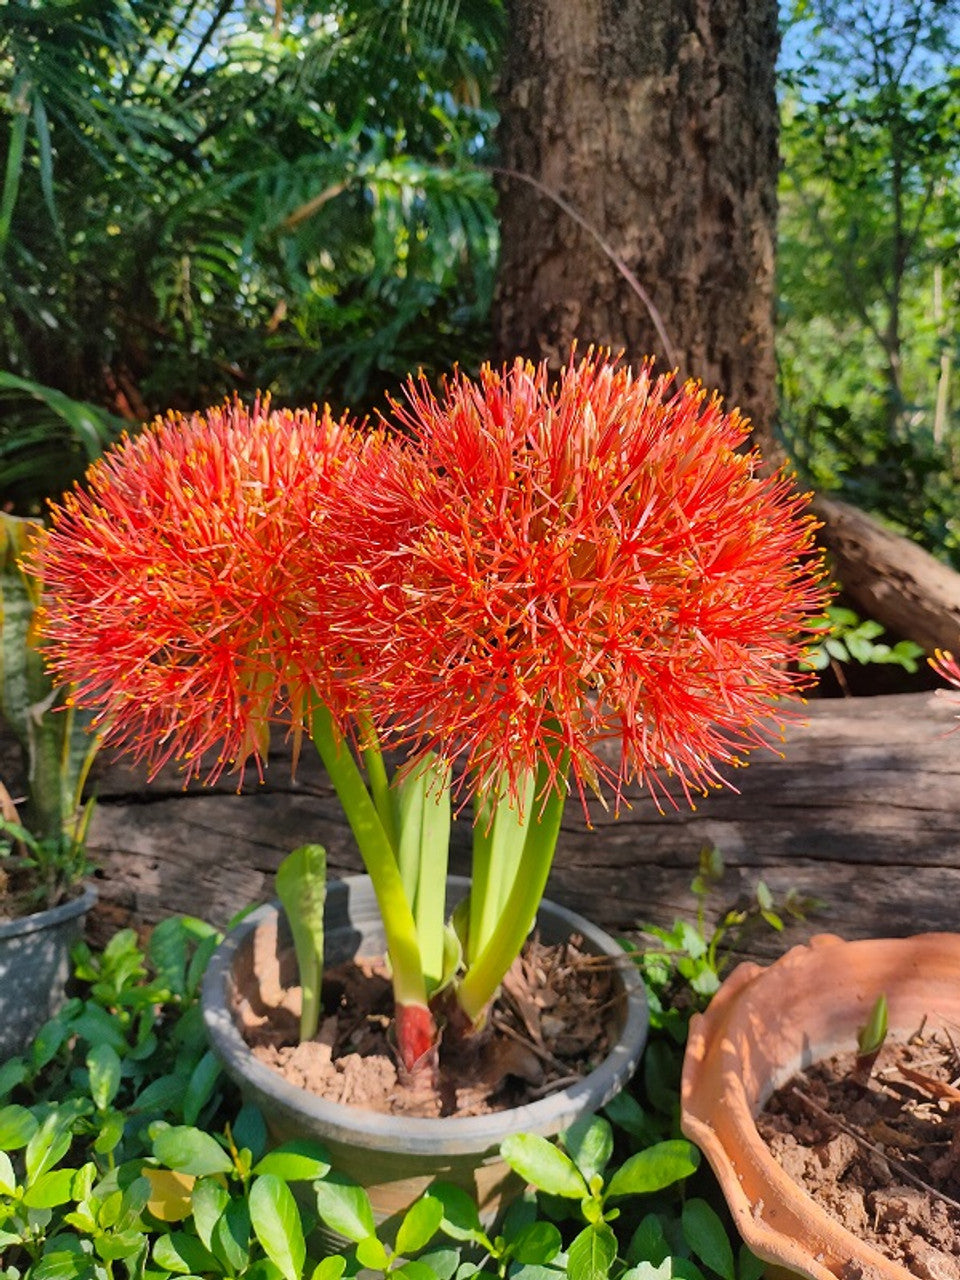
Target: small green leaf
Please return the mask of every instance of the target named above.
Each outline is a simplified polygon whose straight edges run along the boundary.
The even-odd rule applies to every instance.
[[[262,1114],[258,1107],[249,1103],[242,1106],[233,1126],[233,1138],[239,1148],[247,1147],[251,1152],[253,1160],[257,1161],[266,1149],[268,1140],[266,1124]]]
[[[73,1021],[71,1029],[73,1033],[93,1046],[106,1044],[111,1046],[118,1054],[123,1055],[127,1048],[124,1028],[118,1019],[99,1006],[87,1001],[83,1010]]]
[[[601,1174],[609,1161],[613,1151],[613,1135],[611,1125],[602,1117],[590,1116],[575,1123],[560,1136],[563,1144],[581,1173],[588,1182],[595,1174]]]
[[[588,1194],[587,1184],[571,1159],[544,1138],[533,1134],[515,1134],[507,1137],[501,1145],[501,1156],[520,1176],[539,1190],[569,1198],[581,1199]]]
[[[49,1252],[28,1270],[31,1280],[74,1280],[79,1277],[86,1277],[96,1274],[88,1258],[71,1250],[63,1249]]]
[[[525,1265],[547,1265],[557,1256],[562,1247],[562,1239],[559,1229],[552,1223],[541,1221],[535,1221],[521,1228],[509,1242],[509,1254],[517,1263]]]
[[[233,1170],[233,1160],[211,1135],[190,1126],[172,1126],[159,1131],[153,1141],[153,1155],[168,1168],[200,1177],[220,1172],[229,1172]]]
[[[5,1097],[27,1078],[28,1070],[26,1064],[22,1058],[16,1056],[0,1065],[0,1098]]]
[[[455,1184],[438,1182],[433,1184],[430,1189],[430,1196],[441,1203],[442,1211],[441,1230],[453,1240],[482,1243],[485,1238],[475,1200],[464,1190]]]
[[[160,983],[175,995],[185,995],[185,975],[187,959],[187,938],[181,919],[174,916],[160,922],[152,931],[147,947],[147,953]]]
[[[859,1028],[857,1038],[857,1050],[859,1058],[866,1058],[877,1054],[884,1044],[888,1030],[888,1006],[885,993],[881,993],[872,1007],[865,1024]]]
[[[109,1043],[102,1043],[94,1046],[87,1055],[86,1063],[89,1074],[91,1096],[98,1111],[104,1111],[113,1101],[120,1085],[121,1073],[121,1060],[115,1049]]]
[[[183,1100],[182,1116],[186,1125],[195,1125],[202,1109],[212,1096],[214,1088],[221,1074],[221,1068],[218,1060],[212,1050],[208,1050],[199,1061],[191,1074]]]
[[[217,1274],[221,1271],[216,1260],[195,1236],[184,1231],[175,1231],[158,1237],[154,1245],[153,1258],[157,1265],[166,1271],[181,1275],[200,1274]]]
[[[228,1269],[238,1274],[242,1274],[248,1265],[251,1227],[251,1217],[247,1200],[236,1199],[230,1201],[225,1211],[214,1227],[211,1240],[211,1250],[217,1258],[226,1262]]]
[[[396,1239],[396,1252],[401,1255],[415,1254],[424,1248],[439,1230],[444,1214],[444,1208],[441,1202],[428,1194],[413,1204],[407,1212],[400,1225]]]
[[[773,897],[771,891],[764,881],[761,879],[756,882],[755,892],[757,903],[762,911],[769,911],[773,909]]]
[[[13,1195],[17,1187],[17,1183],[12,1163],[6,1152],[0,1149],[0,1194]]]
[[[356,1245],[356,1258],[363,1268],[385,1272],[388,1268],[390,1259],[385,1247],[375,1234],[367,1237]]]
[[[0,1109],[0,1149],[8,1151],[16,1150],[26,1146],[39,1127],[38,1121],[27,1108],[15,1104],[11,1104]]]
[[[288,1186],[274,1175],[264,1174],[256,1178],[249,1192],[249,1209],[252,1228],[266,1255],[280,1270],[287,1280],[301,1280],[306,1253],[302,1224],[295,1200]]]
[[[687,1200],[683,1207],[681,1220],[685,1239],[691,1250],[704,1264],[726,1280],[736,1280],[734,1259],[730,1238],[722,1221],[709,1204],[701,1198]]]
[[[28,1207],[36,1209],[49,1209],[66,1203],[72,1199],[73,1180],[76,1173],[76,1169],[62,1168],[49,1171],[36,1178],[25,1191],[23,1201]]]
[[[627,1263],[652,1263],[658,1265],[669,1256],[670,1250],[664,1231],[663,1225],[656,1214],[650,1212],[640,1222],[629,1243],[626,1257]]]
[[[630,1157],[612,1176],[604,1196],[605,1200],[629,1194],[646,1194],[660,1190],[691,1175],[698,1168],[700,1159],[699,1151],[690,1143],[682,1139],[671,1139],[657,1144]]]
[[[761,1280],[765,1270],[765,1265],[749,1248],[746,1244],[742,1244],[738,1255],[737,1280]]]
[[[252,1171],[255,1175],[270,1173],[289,1181],[310,1181],[324,1177],[331,1170],[329,1155],[322,1146],[308,1139],[294,1139],[268,1152],[254,1167]]]
[[[70,1119],[65,1110],[51,1112],[27,1143],[25,1154],[25,1165],[28,1183],[37,1179],[59,1162],[69,1149],[71,1142]]]
[[[211,1177],[198,1179],[192,1188],[191,1203],[195,1227],[198,1235],[206,1248],[211,1249],[212,1232],[230,1200],[230,1195],[226,1188]]]
[[[437,1280],[436,1272],[426,1263],[419,1260],[411,1260],[390,1271],[390,1277],[402,1277],[402,1280]]]
[[[329,1227],[355,1243],[375,1234],[375,1224],[369,1199],[363,1188],[345,1179],[333,1175],[319,1182],[316,1187],[318,1213]]]
[[[452,1280],[460,1264],[461,1252],[457,1249],[446,1247],[431,1248],[419,1256],[418,1263],[429,1266],[434,1274],[434,1280]]]
[[[617,1254],[617,1243],[613,1231],[606,1223],[588,1226],[573,1240],[568,1250],[567,1273],[569,1280],[606,1280]]]
[[[309,1280],[340,1280],[346,1267],[346,1259],[341,1255],[325,1257],[317,1264]]]
[[[125,1118],[122,1112],[110,1110],[102,1118],[100,1131],[94,1143],[94,1151],[98,1154],[107,1154],[115,1149],[123,1136],[125,1125]]]

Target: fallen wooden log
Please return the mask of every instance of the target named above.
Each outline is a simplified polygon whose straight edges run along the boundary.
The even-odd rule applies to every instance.
[[[923,693],[870,698],[818,700],[809,705],[806,724],[790,728],[780,754],[760,750],[732,778],[739,790],[710,793],[693,812],[683,805],[660,816],[649,797],[633,792],[632,807],[616,820],[600,811],[590,831],[574,800],[568,806],[548,894],[616,932],[635,933],[641,921],[669,925],[678,916],[693,918],[697,904],[689,888],[702,845],[713,844],[723,854],[728,874],[713,903],[717,911],[752,892],[761,877],[779,899],[791,888],[825,901],[823,911],[782,937],[769,931],[750,941],[749,953],[769,957],[812,932],[830,931],[853,937],[957,928],[960,919],[960,735],[949,735],[958,709],[946,696]],[[245,904],[272,896],[272,875],[285,852],[308,839],[326,844],[333,873],[360,871],[360,859],[338,803],[317,762],[305,751],[296,780],[290,778],[289,758],[279,758],[267,769],[265,782],[237,794],[227,779],[214,788],[182,788],[172,772],[147,785],[137,772],[116,764],[100,767],[98,807],[90,836],[100,895],[95,927],[104,935],[119,925],[147,926],[168,914],[186,912],[222,925]],[[468,870],[470,828],[461,820],[453,840],[453,870]]]

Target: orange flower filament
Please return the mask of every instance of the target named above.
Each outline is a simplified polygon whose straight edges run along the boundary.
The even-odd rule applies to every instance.
[[[794,670],[808,618],[823,607],[822,565],[813,545],[814,526],[786,476],[761,477],[755,452],[741,452],[748,424],[691,382],[677,390],[645,368],[638,376],[593,353],[549,385],[546,370],[519,361],[501,371],[485,368],[477,382],[456,375],[437,397],[423,381],[410,383],[394,414],[411,441],[389,456],[373,487],[360,475],[350,522],[364,521],[364,569],[339,607],[338,627],[361,654],[362,679],[378,717],[402,737],[450,762],[463,752],[473,782],[490,787],[503,772],[517,785],[521,772],[567,753],[580,794],[608,783],[619,802],[627,782],[636,777],[654,790],[658,769],[677,775],[686,789],[717,783],[719,765],[737,764],[743,751],[770,740],[771,698],[795,696],[807,679]]]
[[[107,739],[148,761],[154,774],[171,757],[186,761],[188,775],[199,772],[203,754],[216,748],[211,781],[228,765],[254,760],[259,771],[266,752],[270,723],[278,718],[299,727],[309,687],[336,706],[336,645],[315,625],[312,652],[305,654],[299,628],[305,610],[323,618],[323,577],[315,571],[322,554],[325,513],[340,484],[346,483],[364,451],[360,436],[345,422],[334,423],[328,412],[278,412],[259,402],[249,411],[237,402],[188,418],[170,415],[90,468],[86,492],[78,489],[53,510],[51,532],[35,553],[34,569],[45,578],[44,628],[51,665],[65,680],[76,683],[75,701],[96,710]]]

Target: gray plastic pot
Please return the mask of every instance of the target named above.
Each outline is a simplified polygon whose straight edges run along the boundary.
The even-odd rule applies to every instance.
[[[486,1222],[492,1222],[514,1176],[499,1158],[498,1147],[508,1134],[526,1132],[551,1137],[608,1102],[626,1083],[638,1065],[647,1038],[648,1010],[642,983],[634,966],[623,963],[616,969],[620,993],[615,1011],[616,1039],[607,1058],[592,1073],[563,1090],[523,1106],[487,1116],[436,1118],[393,1117],[335,1103],[296,1087],[254,1058],[235,1025],[231,1010],[237,984],[250,980],[254,945],[289,949],[289,934],[283,914],[274,902],[257,909],[230,933],[212,957],[205,976],[202,995],[204,1017],[213,1048],[246,1097],[261,1107],[275,1141],[308,1136],[321,1141],[331,1154],[335,1168],[366,1187],[380,1223],[399,1215],[436,1179],[458,1183],[474,1197]],[[361,955],[383,954],[383,930],[372,886],[366,875],[330,883],[325,912],[326,963],[333,965]],[[576,914],[544,900],[537,918],[542,940],[554,944],[575,933],[581,935],[586,951],[623,960],[624,952],[614,939]],[[462,877],[449,877],[447,887],[448,908],[465,895],[470,882]]]
[[[97,900],[93,889],[85,886],[79,896],[55,907],[0,923],[0,1062],[24,1051],[45,1021],[56,1013],[64,1002],[66,982],[70,974],[69,950],[81,935],[84,917]]]

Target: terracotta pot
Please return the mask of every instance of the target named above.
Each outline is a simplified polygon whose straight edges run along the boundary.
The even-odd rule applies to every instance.
[[[85,887],[72,899],[57,906],[28,915],[0,922],[0,1062],[25,1051],[41,1026],[56,1013],[64,1001],[66,983],[70,974],[70,949],[82,934],[84,917],[97,900],[93,889]]]
[[[435,1180],[453,1181],[473,1194],[487,1223],[493,1221],[505,1191],[515,1177],[497,1155],[500,1142],[510,1133],[525,1132],[554,1136],[580,1117],[598,1109],[623,1087],[637,1066],[647,1038],[648,1012],[642,983],[634,966],[622,963],[616,971],[619,990],[614,1016],[616,1040],[606,1060],[591,1074],[562,1091],[518,1108],[488,1116],[434,1119],[389,1116],[335,1103],[296,1087],[254,1058],[238,1031],[231,1013],[236,985],[250,979],[254,944],[287,952],[290,948],[286,919],[274,903],[257,909],[229,934],[208,965],[203,988],[204,1017],[214,1049],[247,1098],[260,1105],[275,1141],[295,1136],[313,1136],[330,1151],[335,1168],[367,1188],[380,1223],[400,1214]],[[329,884],[325,915],[326,961],[331,965],[362,955],[383,954],[384,938],[370,879],[362,875]],[[542,940],[554,944],[577,932],[589,952],[623,959],[623,949],[610,937],[574,913],[545,901],[537,918]],[[460,876],[448,878],[448,905],[463,897],[469,882]]]
[[[774,1091],[816,1061],[854,1047],[856,1033],[881,993],[887,994],[890,1035],[906,1037],[915,1031],[926,1015],[960,1022],[960,934],[925,934],[910,938],[846,942],[832,935],[815,936],[808,946],[796,947],[768,968],[742,963],[722,985],[706,1012],[692,1020],[682,1078],[682,1125],[684,1133],[702,1149],[716,1173],[740,1233],[754,1252],[771,1265],[768,1275],[797,1275],[814,1280],[834,1280],[851,1261],[874,1268],[870,1275],[896,1280],[910,1280],[910,1273],[851,1234],[828,1215],[786,1175],[757,1132],[754,1119]]]

